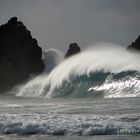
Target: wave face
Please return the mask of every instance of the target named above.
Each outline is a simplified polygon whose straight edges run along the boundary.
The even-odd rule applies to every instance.
[[[45,92],[44,95],[46,95],[48,97],[48,94],[50,91],[50,95],[49,96],[54,97],[61,97],[59,96],[68,97],[103,97],[107,98],[120,97],[135,97],[140,95],[140,75],[138,72],[134,71],[129,71],[117,73],[103,72],[102,71],[100,72],[91,73],[88,77],[87,75],[82,75],[75,78],[76,77],[73,78],[69,81],[64,81],[61,86],[53,88],[54,89],[46,89],[49,87],[45,87],[44,92]],[[47,95],[45,94],[47,90],[48,91]]]
[[[101,44],[93,47],[93,49],[89,49],[81,53],[67,59],[54,68],[49,75],[45,75],[41,76],[37,79],[33,80],[23,88],[17,95],[20,96],[44,96],[48,98],[53,97],[103,97],[107,98],[120,97],[133,97],[140,96],[140,64],[139,62],[140,58],[140,54],[133,52],[133,53],[126,50],[126,48],[121,47],[108,44]],[[35,84],[37,80],[40,85],[39,89]]]

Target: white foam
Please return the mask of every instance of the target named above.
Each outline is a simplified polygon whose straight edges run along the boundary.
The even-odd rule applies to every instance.
[[[120,80],[114,81],[114,80],[109,78],[109,81],[107,78],[106,81],[100,86],[94,86],[88,89],[89,92],[100,91],[102,91],[104,93],[104,97],[107,98],[112,98],[133,97],[140,97],[140,80],[136,78],[138,77],[132,77],[134,78],[127,76],[129,77],[126,77]]]
[[[3,134],[32,134],[37,134],[58,135],[111,135],[120,134],[124,135],[136,134],[140,134],[140,117],[135,114],[132,116],[127,115],[123,116],[119,115],[117,116],[93,115],[84,116],[86,115],[73,115],[59,114],[47,113],[45,114],[6,114],[0,115],[0,133]]]

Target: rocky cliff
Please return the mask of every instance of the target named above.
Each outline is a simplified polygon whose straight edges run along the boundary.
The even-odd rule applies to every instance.
[[[69,46],[69,48],[66,54],[65,53],[65,58],[66,58],[73,55],[78,53],[82,51],[81,50],[77,43],[71,43]]]
[[[13,87],[17,84],[21,83],[27,80],[30,76],[31,75],[38,74],[42,72],[44,68],[44,65],[42,59],[42,51],[40,47],[39,47],[36,39],[32,38],[31,32],[26,28],[22,22],[18,21],[17,17],[13,17],[5,24],[1,26],[0,27],[0,91],[7,90]]]
[[[132,43],[132,44],[127,47],[127,49],[132,50],[136,50],[140,51],[140,34],[137,39],[133,42]]]

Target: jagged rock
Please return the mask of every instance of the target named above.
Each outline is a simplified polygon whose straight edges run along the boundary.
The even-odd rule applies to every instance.
[[[136,38],[135,42],[131,42],[133,43],[127,47],[127,49],[132,50],[136,50],[140,51],[140,34],[137,39]]]
[[[0,91],[7,90],[13,87],[17,84],[21,83],[28,79],[32,74],[38,74],[42,72],[44,68],[44,65],[42,59],[42,51],[40,47],[38,46],[37,41],[36,39],[32,38],[31,33],[30,31],[26,29],[22,22],[18,21],[17,17],[13,17],[5,24],[1,26],[0,27]]]
[[[73,43],[69,45],[69,48],[65,56],[65,58],[66,58],[73,55],[78,53],[82,51],[81,50],[77,43]]]

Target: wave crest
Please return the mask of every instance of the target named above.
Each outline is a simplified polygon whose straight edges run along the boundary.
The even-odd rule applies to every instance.
[[[41,87],[41,90],[38,91],[38,96],[52,97],[56,97],[68,95],[76,97],[89,97],[93,96],[116,97],[130,97],[139,96],[139,82],[140,62],[139,64],[140,55],[136,53],[129,52],[124,48],[118,46],[112,47],[107,44],[102,44],[104,45],[94,46],[94,49],[90,49],[83,52],[67,59],[54,68],[48,76],[44,76],[40,78]],[[122,86],[120,90],[120,85],[127,85],[124,83],[129,83],[130,86]],[[17,95],[24,96],[23,91]],[[104,87],[112,87],[105,90],[100,90],[106,88]],[[125,89],[130,94],[126,94]],[[111,78],[110,83],[108,82]],[[112,91],[111,96],[109,95]],[[33,82],[29,84],[32,85]],[[135,84],[133,84],[134,82],[135,80]],[[26,90],[28,86],[24,90]],[[27,96],[27,91],[26,94]],[[95,94],[90,94],[93,93]],[[100,91],[100,95],[99,92]]]

